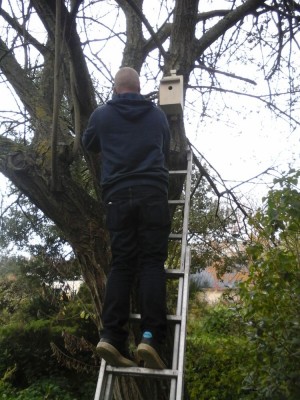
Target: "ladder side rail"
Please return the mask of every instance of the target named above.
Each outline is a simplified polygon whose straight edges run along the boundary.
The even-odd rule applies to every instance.
[[[176,324],[174,330],[173,354],[172,359],[172,369],[178,370],[179,347],[180,332],[180,328],[179,324]],[[172,379],[170,385],[170,391],[169,400],[174,400],[176,395],[178,376],[177,379]]]
[[[180,335],[180,325],[176,324],[174,328],[173,350],[172,359],[172,369],[174,370],[178,370],[179,349]],[[176,311],[176,315],[181,317],[182,320],[182,318],[181,314],[183,298],[183,293],[184,277],[180,277],[178,281],[178,293]],[[170,393],[169,400],[174,400],[177,388],[177,380],[173,379],[171,380],[170,389]]]
[[[114,384],[116,377],[109,373],[107,377],[105,388],[105,390],[103,400],[112,400],[113,398],[113,394]]]
[[[181,270],[184,270],[184,266],[186,253],[187,242],[188,228],[189,223],[190,201],[191,184],[192,176],[192,152],[190,148],[188,149],[187,160],[188,158],[187,172],[185,188],[185,196],[184,215],[183,220],[182,237],[181,260]]]
[[[187,315],[183,315],[185,296],[184,292],[186,285],[186,280],[188,276],[185,272],[185,264],[187,245],[187,240],[189,216],[191,183],[192,167],[192,153],[190,148],[187,155],[188,161],[185,188],[184,213],[182,230],[181,255],[181,263],[180,270],[184,272],[184,277],[179,279],[178,290],[178,294],[176,314],[181,316],[181,324],[176,324],[174,333],[173,356],[172,368],[178,370],[178,376],[177,380],[172,379],[171,382],[169,400],[180,400],[182,399],[176,396],[182,392],[183,378],[183,367],[179,367],[182,357],[180,354],[182,350],[181,348],[182,342],[185,342],[185,330],[181,329],[184,318],[185,320]]]
[[[169,400],[174,400],[176,395],[177,380],[175,379],[171,379],[170,386]]]
[[[178,358],[179,350],[180,330],[180,325],[176,323],[174,333],[173,354],[172,363],[172,369],[178,369]],[[179,277],[178,288],[178,295],[177,300],[176,315],[181,317],[181,321],[182,319],[182,315],[181,313],[183,301],[183,295],[184,279],[182,276],[180,279]]]
[[[179,356],[178,357],[178,376],[177,385],[176,400],[183,400],[184,384],[184,368],[185,358],[186,338],[187,320],[189,297],[189,276],[191,257],[191,253],[190,246],[187,247],[185,262],[185,274],[183,291],[182,314],[182,318],[180,326]]]
[[[103,389],[106,385],[105,378],[105,373],[106,363],[104,359],[102,359],[99,371],[97,384],[95,393],[94,400],[102,400],[101,393],[103,396]]]

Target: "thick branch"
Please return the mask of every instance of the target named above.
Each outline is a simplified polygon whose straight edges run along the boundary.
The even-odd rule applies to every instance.
[[[236,74],[218,70],[214,68],[208,67],[202,64],[198,64],[200,65],[195,65],[195,69],[199,68],[204,70],[210,73],[217,74],[219,74],[230,77],[231,78],[244,81],[253,85],[256,85],[256,82],[251,79],[237,75]]]
[[[51,144],[51,180],[52,190],[57,190],[58,186],[58,172],[57,166],[58,162],[57,157],[57,144],[58,138],[59,120],[60,102],[61,98],[60,94],[61,72],[61,60],[62,56],[61,49],[61,4],[60,0],[56,0],[56,18],[55,41],[55,54],[54,77],[54,95],[53,114],[52,121]]]
[[[250,14],[258,8],[258,7],[263,5],[265,1],[263,0],[246,0],[245,3],[238,7],[234,10],[228,13],[223,19],[218,22],[210,29],[197,41],[196,54],[196,59],[211,45],[229,29],[246,16]]]
[[[184,76],[184,81],[185,89],[189,78],[190,73],[193,68],[195,61],[195,30],[197,22],[197,13],[199,0],[187,0],[183,1],[177,1],[175,6],[170,43],[169,53],[170,55],[166,61],[164,72],[165,76],[170,74],[170,70],[174,69],[178,72],[176,73]]]
[[[158,40],[161,45],[170,37],[172,24],[170,23],[164,23],[157,32],[155,36],[156,36],[156,41],[151,35],[151,37],[145,44],[144,48],[144,52],[146,55],[148,54],[157,47],[156,43]],[[164,52],[162,54],[165,56]]]
[[[139,73],[141,69],[146,56],[144,48],[146,41],[143,35],[142,26],[142,22],[140,18],[137,14],[134,8],[130,6],[128,1],[124,0],[116,0],[116,1],[122,9],[126,17],[126,37],[127,37],[123,55],[122,66],[129,66],[135,68]],[[142,9],[143,0],[134,0],[135,8]]]
[[[75,15],[74,14],[77,8],[76,6],[70,14],[63,2],[62,9],[61,29],[64,34],[65,43],[69,53],[74,73],[74,82],[80,107],[82,121],[82,125],[85,126],[90,115],[97,105],[96,102],[93,87],[82,49],[80,39],[76,27]],[[55,32],[55,0],[31,0],[50,37],[54,42]]]
[[[227,15],[230,11],[231,10],[211,10],[211,11],[200,13],[198,14],[197,18],[197,22],[209,20],[208,19],[219,17],[223,17]]]
[[[143,23],[149,32],[158,49],[159,49],[162,55],[166,58],[166,53],[163,47],[162,46],[161,42],[156,34],[148,21],[143,13],[141,9],[134,0],[127,0],[127,1],[132,8]]]
[[[43,114],[48,114],[47,107],[41,98],[38,91],[36,87],[33,83],[31,79],[29,79],[27,75],[17,61],[13,54],[12,50],[8,48],[0,37],[0,68],[6,77],[9,82],[12,86],[30,114],[34,119]]]

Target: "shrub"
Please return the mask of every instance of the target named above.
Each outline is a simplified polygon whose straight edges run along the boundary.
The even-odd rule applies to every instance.
[[[200,333],[198,337],[189,337],[187,340],[186,380],[191,400],[239,400],[243,384],[243,376],[241,367],[247,359],[247,343],[245,339],[231,336],[219,338],[213,337],[207,334]]]
[[[203,331],[209,333],[219,335],[228,335],[233,334],[235,335],[244,330],[244,325],[240,317],[235,309],[223,304],[217,304],[216,306],[212,307],[209,313],[205,319],[205,323],[203,325]]]
[[[189,332],[187,337],[186,368],[186,380],[191,400],[239,400],[242,390],[244,377],[242,367],[243,363],[247,362],[249,356],[247,339],[239,334],[242,330],[240,320],[234,310],[225,305],[219,304],[219,305],[207,307],[200,320],[195,318],[189,322]]]
[[[77,373],[59,364],[57,360],[53,355],[50,345],[51,340],[64,349],[64,344],[62,336],[62,327],[54,325],[53,321],[45,320],[36,320],[26,324],[13,324],[5,326],[0,329],[0,378],[2,375],[0,398],[11,400],[23,400],[48,399],[67,400],[71,399],[76,400],[78,394],[78,400],[90,399],[96,384],[96,377],[97,369],[95,369],[95,374]],[[92,364],[91,353],[85,355]],[[63,386],[64,392],[60,391]],[[68,331],[75,332],[73,329]],[[67,396],[68,392],[71,397]]]
[[[264,209],[258,211],[254,223],[258,226],[256,242],[248,247],[248,252],[252,260],[249,280],[241,285],[241,298],[243,302],[245,319],[248,324],[248,335],[254,357],[245,367],[247,378],[245,382],[249,391],[246,399],[281,400],[298,400],[300,396],[300,326],[299,322],[300,308],[300,255],[299,248],[300,226],[300,194],[297,188],[297,181],[299,173],[278,181],[280,189],[270,191]]]
[[[52,400],[78,400],[72,396],[71,396],[69,392],[65,389],[67,385],[67,382],[60,380],[60,382],[54,382],[48,379],[46,380],[42,380],[33,384],[27,388],[22,390],[18,391],[10,385],[6,383],[0,384],[0,398],[7,400],[39,400],[43,399]]]

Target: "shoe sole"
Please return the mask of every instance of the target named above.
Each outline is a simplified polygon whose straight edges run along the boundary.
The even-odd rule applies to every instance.
[[[138,366],[133,361],[129,359],[124,357],[115,347],[108,343],[103,342],[99,344],[98,345],[96,349],[98,355],[102,358],[110,365],[116,367],[134,367]]]
[[[139,358],[144,361],[145,365],[146,368],[157,369],[166,369],[166,366],[154,348],[148,344],[140,343],[138,347],[137,352]]]

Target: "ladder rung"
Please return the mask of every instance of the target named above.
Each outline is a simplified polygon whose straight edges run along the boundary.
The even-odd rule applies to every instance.
[[[179,200],[168,200],[169,205],[170,204],[179,205],[183,205],[185,204],[185,200],[181,200],[181,199]]]
[[[123,375],[138,376],[145,375],[148,377],[150,377],[173,378],[177,378],[178,374],[178,370],[166,369],[161,370],[155,369],[146,368],[138,367],[127,367],[129,368],[114,367],[107,365],[106,367],[106,371],[113,374],[114,375]]]
[[[182,234],[176,234],[172,233],[169,235],[169,239],[176,240],[181,240],[182,238]]]
[[[167,278],[174,278],[174,279],[178,278],[183,277],[185,272],[183,271],[185,270],[175,269],[167,269],[165,270],[166,272]]]
[[[169,170],[169,174],[173,175],[180,174],[187,174],[187,170],[171,170],[170,172]]]
[[[182,319],[183,318],[179,315],[167,315],[167,320],[171,322],[178,323],[180,323]],[[141,318],[141,314],[133,313],[131,313],[130,316],[130,320],[136,321],[134,320],[140,320]]]

